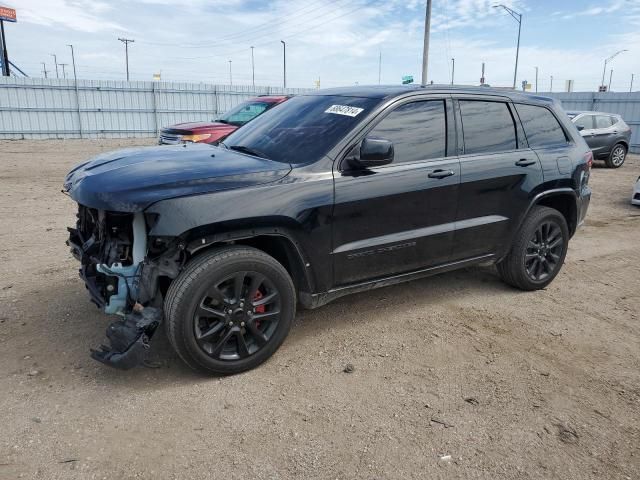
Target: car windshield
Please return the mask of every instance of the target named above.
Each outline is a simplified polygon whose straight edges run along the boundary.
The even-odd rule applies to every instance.
[[[262,156],[277,161],[295,164],[315,162],[323,156],[370,112],[383,99],[356,97],[311,95],[294,97],[276,108],[271,110],[244,127],[234,132],[223,142],[229,148],[246,151],[260,152]]]
[[[215,121],[232,125],[241,126],[250,121],[267,110],[272,104],[258,101],[248,101],[240,104],[227,112]]]

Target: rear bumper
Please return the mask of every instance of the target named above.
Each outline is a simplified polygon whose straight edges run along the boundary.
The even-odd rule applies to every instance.
[[[577,198],[577,226],[580,227],[584,222],[590,202],[592,193],[591,189],[588,185],[584,185],[581,190],[580,194]]]

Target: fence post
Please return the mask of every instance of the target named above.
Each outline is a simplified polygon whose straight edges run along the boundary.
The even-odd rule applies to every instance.
[[[80,139],[83,139],[82,122],[82,118],[80,108],[79,91],[78,86],[77,79],[75,76],[75,70],[74,73],[74,81],[76,98],[78,122],[79,133]]]
[[[158,118],[157,105],[156,94],[155,83],[156,82],[152,81],[152,88],[153,104],[152,102],[153,107],[154,121],[155,132],[156,138],[159,134],[159,129]]]
[[[214,85],[214,102],[215,108],[214,106],[215,112],[215,113],[216,119],[219,114],[218,94],[217,85]]]

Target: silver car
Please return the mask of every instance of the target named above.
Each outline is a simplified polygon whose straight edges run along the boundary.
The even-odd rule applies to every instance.
[[[624,121],[620,115],[601,112],[585,111],[579,112],[576,111],[567,113],[592,151],[595,159],[604,160],[608,168],[618,168],[623,165],[629,148],[631,133],[631,129]]]

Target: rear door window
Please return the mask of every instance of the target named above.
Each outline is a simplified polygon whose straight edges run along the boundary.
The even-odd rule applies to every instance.
[[[507,103],[473,100],[460,100],[459,102],[462,122],[465,154],[474,154],[515,150],[517,148],[516,129],[514,121]]]
[[[394,146],[394,164],[441,158],[446,155],[446,133],[445,106],[443,100],[413,102],[400,106],[391,112],[377,124],[366,137],[383,138],[392,142]]]
[[[593,117],[594,119],[593,115],[583,115],[583,116],[577,119],[574,123],[577,127],[582,126],[584,130],[592,129],[594,128]]]
[[[516,109],[521,121],[530,147],[533,148],[540,148],[567,144],[567,139],[563,129],[556,118],[547,108],[533,105],[516,104]]]
[[[612,126],[612,119],[610,116],[606,115],[596,115],[595,118],[595,128],[598,129],[604,129],[608,128]]]

